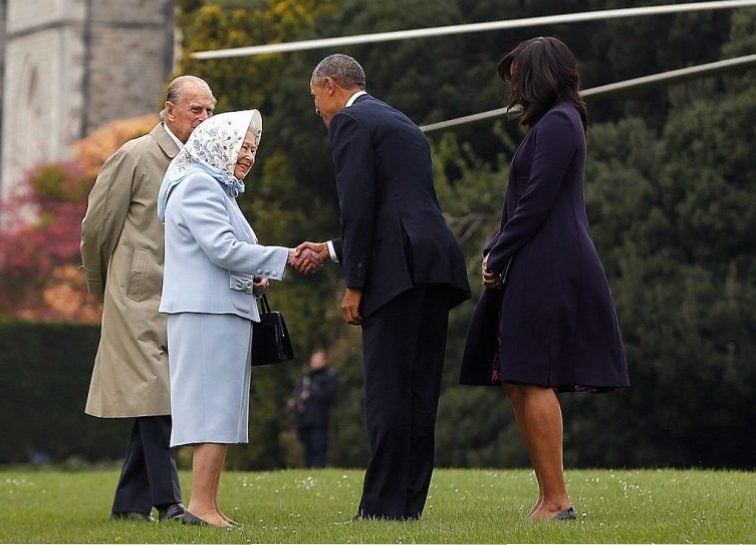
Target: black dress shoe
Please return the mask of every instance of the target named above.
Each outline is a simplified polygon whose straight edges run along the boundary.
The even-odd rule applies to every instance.
[[[181,503],[176,503],[158,507],[159,517],[159,521],[162,522],[175,520],[179,520],[186,511],[185,506]]]
[[[113,512],[111,515],[111,519],[116,520],[132,520],[148,522],[155,522],[155,520],[149,513],[131,512]]]
[[[382,515],[370,515],[362,513],[359,513],[352,518],[352,522],[367,521],[415,521],[419,519],[419,515],[417,516],[404,516]]]
[[[573,506],[556,514],[551,520],[574,520],[577,518],[577,514]]]

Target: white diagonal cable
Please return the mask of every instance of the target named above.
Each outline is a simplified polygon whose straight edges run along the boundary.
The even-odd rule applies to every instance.
[[[715,1],[604,10],[496,21],[483,23],[465,24],[399,31],[376,33],[343,37],[307,40],[301,41],[224,49],[194,52],[189,55],[197,59],[214,59],[247,56],[360,44],[446,35],[537,26],[652,15],[698,11],[750,7],[756,6],[756,0],[727,0]]]
[[[744,56],[650,75],[631,79],[595,87],[581,91],[581,96],[585,98],[598,96],[636,89],[654,85],[658,83],[679,81],[709,75],[741,68],[746,68],[756,65],[756,54]],[[481,120],[507,115],[509,111],[507,107],[496,109],[421,126],[420,129],[425,133]]]

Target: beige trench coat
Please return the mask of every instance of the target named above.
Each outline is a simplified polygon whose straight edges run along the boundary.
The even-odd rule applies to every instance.
[[[164,229],[156,213],[156,204],[159,188],[170,161],[178,152],[178,146],[160,123],[149,134],[127,142],[105,162],[89,196],[86,214],[82,222],[81,256],[89,292],[104,296],[101,336],[94,365],[85,412],[96,417],[126,417],[170,415],[169,374],[167,352],[166,318],[158,312],[161,297],[164,253]]]

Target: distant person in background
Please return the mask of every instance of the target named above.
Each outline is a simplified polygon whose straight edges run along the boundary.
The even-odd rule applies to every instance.
[[[579,92],[580,80],[575,57],[565,44],[553,37],[539,37],[521,43],[499,63],[499,76],[511,85],[509,106],[522,108],[522,124],[530,128],[512,161],[500,229],[485,247],[481,273],[484,290],[476,306],[467,338],[460,383],[480,385],[501,384],[510,398],[520,431],[538,480],[539,498],[527,516],[534,519],[572,520],[577,517],[565,485],[562,450],[563,422],[557,392],[599,392],[629,386],[624,350],[612,295],[589,230],[583,192],[586,157],[587,111]]]
[[[104,298],[101,336],[95,361],[85,413],[102,418],[135,418],[112,508],[112,517],[154,521],[150,512],[156,506],[161,521],[180,518],[184,513],[175,461],[169,446],[171,427],[166,319],[158,313],[163,277],[164,232],[155,212],[158,190],[171,160],[183,146],[196,126],[213,114],[216,101],[207,83],[195,76],[180,76],[170,83],[161,122],[147,135],[128,141],[105,162],[90,193],[81,233],[81,255],[88,291]]]
[[[293,393],[288,403],[288,409],[294,414],[299,438],[305,453],[305,463],[308,468],[326,467],[327,462],[329,420],[331,407],[336,394],[337,384],[337,375],[330,369],[327,355],[324,350],[317,350],[310,355],[309,368]]]

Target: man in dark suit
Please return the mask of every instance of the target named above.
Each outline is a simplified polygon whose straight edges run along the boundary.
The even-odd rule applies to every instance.
[[[318,252],[320,258],[341,262],[347,287],[341,305],[346,322],[362,326],[367,428],[372,455],[365,476],[362,498],[356,518],[377,518],[397,520],[419,519],[423,511],[433,468],[435,423],[445,351],[449,310],[470,296],[464,258],[444,219],[434,189],[429,142],[406,115],[365,93],[365,73],[356,59],[337,53],[322,60],[313,71],[310,86],[316,110],[329,130],[341,218],[341,238],[325,243],[302,245]]]

